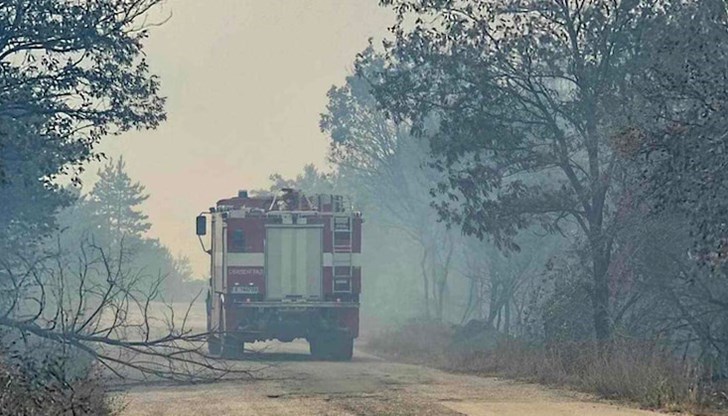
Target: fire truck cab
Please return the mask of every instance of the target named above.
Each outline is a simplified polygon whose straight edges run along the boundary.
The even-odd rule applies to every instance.
[[[236,357],[243,353],[244,343],[275,339],[286,342],[303,337],[309,342],[311,355],[320,359],[350,360],[353,352],[353,341],[359,334],[359,298],[361,290],[361,267],[359,262],[363,219],[360,213],[352,211],[347,199],[339,195],[316,195],[311,198],[296,190],[284,189],[274,195],[251,196],[245,191],[240,191],[237,197],[220,200],[216,205],[197,217],[197,234],[201,237],[207,234],[208,218],[210,226],[209,243],[203,244],[211,259],[207,307],[208,347],[211,354]]]

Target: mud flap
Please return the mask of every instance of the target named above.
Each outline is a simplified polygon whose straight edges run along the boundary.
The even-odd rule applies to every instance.
[[[217,336],[210,335],[207,339],[207,345],[209,354],[214,355],[220,355],[222,350],[222,345],[220,340]]]

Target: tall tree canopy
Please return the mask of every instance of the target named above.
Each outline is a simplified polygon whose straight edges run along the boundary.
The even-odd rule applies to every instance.
[[[82,163],[96,157],[93,148],[103,137],[136,128],[154,128],[165,118],[163,98],[159,96],[159,79],[150,73],[144,56],[143,43],[147,36],[145,15],[162,0],[10,0],[0,2],[0,205],[7,208],[0,217],[0,233],[6,241],[20,230],[34,235],[47,230],[55,207],[66,202],[52,181],[59,174],[70,173],[73,180],[77,181],[77,173],[83,170]]]
[[[368,75],[379,103],[395,120],[411,122],[414,133],[428,132],[437,166],[447,177],[434,188],[441,218],[460,225],[465,233],[484,238],[487,234],[506,247],[517,248],[511,241],[518,232],[536,222],[551,231],[576,228],[586,244],[590,267],[593,320],[597,338],[603,340],[611,337],[608,272],[619,222],[616,215],[623,191],[622,153],[614,151],[640,139],[645,127],[666,121],[661,117],[672,104],[666,101],[652,101],[644,84],[658,88],[654,48],[679,16],[698,16],[692,24],[723,28],[724,7],[720,1],[660,1],[501,0],[484,2],[461,0],[382,0],[383,4],[392,7],[398,14],[393,40],[385,43],[385,67],[376,75]],[[372,57],[363,53],[356,65],[365,77]],[[687,57],[679,55],[668,63],[679,66]],[[430,119],[438,120],[435,129],[426,125]]]

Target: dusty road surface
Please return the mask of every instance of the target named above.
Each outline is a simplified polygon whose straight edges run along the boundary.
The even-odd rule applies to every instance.
[[[289,344],[266,344],[264,353],[255,354],[257,358],[250,362],[241,361],[235,365],[272,365],[260,373],[261,380],[244,382],[240,381],[191,386],[149,386],[132,388],[123,395],[128,404],[122,415],[192,415],[196,416],[251,415],[424,415],[520,416],[529,415],[562,416],[572,415],[619,416],[658,415],[655,413],[589,401],[587,397],[573,393],[546,389],[537,386],[496,379],[451,374],[419,366],[391,363],[357,350],[353,362],[320,362],[309,360],[307,343],[300,341]],[[261,348],[257,343],[251,348]]]

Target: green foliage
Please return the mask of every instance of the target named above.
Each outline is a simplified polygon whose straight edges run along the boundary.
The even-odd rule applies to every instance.
[[[114,239],[118,241],[123,237],[140,237],[151,228],[148,218],[140,209],[140,205],[150,197],[144,193],[145,187],[138,182],[133,182],[126,172],[124,158],[120,157],[115,163],[111,158],[98,174],[98,181],[88,196],[88,204],[93,211],[92,215],[98,222],[96,226],[110,231]]]
[[[336,166],[339,183],[344,192],[354,194],[358,207],[366,213],[370,227],[388,227],[397,230],[384,232],[378,235],[394,235],[404,245],[400,259],[408,258],[410,266],[403,272],[397,272],[397,283],[406,292],[419,291],[423,299],[423,313],[442,319],[446,315],[450,293],[454,289],[452,277],[456,260],[456,246],[459,242],[459,234],[437,221],[437,215],[430,205],[429,188],[441,176],[429,166],[429,150],[426,143],[410,135],[406,126],[399,126],[389,120],[378,107],[364,76],[348,76],[344,85],[331,88],[328,93],[329,100],[326,113],[322,114],[320,126],[331,138],[329,158]],[[382,61],[373,60],[367,70],[367,74],[381,68]],[[378,265],[390,263],[385,259],[393,253],[382,252]]]
[[[533,239],[526,236],[521,239],[532,251],[516,256],[505,256],[497,251],[492,243],[461,236],[459,232],[438,221],[437,213],[431,205],[431,189],[444,176],[431,165],[431,150],[427,142],[411,134],[407,124],[396,124],[379,108],[368,81],[384,68],[384,63],[370,47],[362,55],[368,66],[359,66],[359,74],[347,77],[344,84],[329,89],[327,111],[322,115],[320,126],[331,138],[329,158],[336,166],[335,178],[339,191],[352,195],[367,219],[365,242],[366,269],[364,310],[380,317],[397,318],[431,314],[439,319],[459,321],[475,316],[488,320],[502,330],[515,330],[522,320],[526,309],[525,298],[533,279],[557,244],[557,239]],[[432,127],[437,124],[434,118],[427,121]]]
[[[4,208],[0,218],[0,241],[32,241],[52,229],[54,210],[73,200],[52,182],[59,175],[68,174],[75,183],[84,162],[99,159],[92,149],[104,136],[117,134],[132,129],[154,128],[165,118],[163,98],[159,97],[159,79],[151,74],[144,58],[143,43],[148,34],[142,18],[161,0],[91,0],[80,2],[61,0],[13,0],[0,3],[0,203]]]
[[[655,35],[650,56],[643,65],[646,69],[641,88],[645,96],[661,105],[654,116],[655,122],[644,127],[636,143],[638,154],[633,157],[642,167],[644,181],[656,216],[681,214],[687,222],[682,225],[688,229],[694,238],[692,251],[704,264],[723,269],[728,257],[728,225],[725,220],[728,215],[728,179],[726,165],[728,119],[725,110],[728,105],[728,93],[725,88],[728,72],[728,35],[725,2],[707,1],[700,6],[667,16],[664,23],[664,30]]]
[[[145,235],[152,226],[141,206],[148,198],[143,185],[132,180],[126,172],[123,157],[116,160],[110,159],[99,172],[98,180],[91,191],[59,214],[58,221],[61,228],[60,241],[51,243],[67,250],[77,249],[80,241],[90,241],[110,253],[117,253],[124,257],[124,263],[117,266],[128,273],[134,273],[138,277],[137,289],[147,292],[155,290],[160,277],[164,279],[165,285],[160,288],[165,296],[188,299],[196,295],[200,288],[194,282],[188,258],[181,256],[177,258],[158,240]]]
[[[399,14],[392,41],[385,42],[384,67],[369,77],[378,103],[396,121],[410,123],[414,134],[428,136],[437,167],[446,177],[436,186],[436,204],[442,219],[479,238],[490,237],[504,248],[519,249],[513,238],[523,230],[537,224],[549,232],[567,232],[576,224],[587,250],[593,323],[597,338],[603,340],[611,337],[609,270],[616,237],[621,225],[616,216],[618,200],[623,196],[629,173],[623,162],[644,129],[667,124],[671,112],[687,116],[700,114],[697,107],[682,100],[660,82],[675,75],[689,81],[706,55],[704,35],[700,43],[685,43],[676,55],[663,40],[665,34],[678,43],[689,33],[677,30],[683,25],[692,28],[690,34],[725,33],[724,5],[719,1],[696,1],[566,2],[502,0],[496,2],[400,0],[385,0]],[[357,61],[358,72],[364,77],[378,57],[364,52]],[[684,88],[680,82],[671,84],[672,89]],[[712,63],[724,68],[724,61]],[[687,70],[682,63],[692,61]],[[664,71],[659,64],[669,64]]]
[[[565,218],[571,217],[582,224],[586,232],[602,232],[590,228],[604,221],[604,201],[611,187],[615,168],[606,139],[628,121],[627,107],[613,105],[614,100],[630,102],[629,91],[623,83],[634,69],[630,66],[638,45],[632,39],[651,14],[643,13],[646,6],[632,2],[611,10],[611,2],[591,2],[582,9],[570,4],[539,2],[527,5],[519,1],[489,3],[461,1],[451,2],[391,1],[403,19],[413,10],[421,18],[411,30],[403,22],[395,28],[396,41],[387,48],[387,66],[375,80],[375,92],[380,102],[395,119],[413,121],[415,132],[423,132],[428,117],[437,116],[440,124],[432,139],[432,150],[447,178],[439,187],[441,213],[448,220],[462,225],[464,231],[479,236],[491,235],[507,246],[511,237],[532,221],[549,228],[558,227]],[[363,56],[357,65],[369,65],[367,57]],[[583,35],[574,34],[577,27]]]
[[[0,171],[13,172],[12,176],[5,175],[0,178],[0,216],[0,248],[4,250],[26,247],[37,241],[39,236],[46,235],[52,231],[55,225],[54,215],[57,208],[66,205],[72,201],[73,195],[46,180],[46,170],[49,165],[61,166],[65,162],[50,145],[39,151],[43,138],[32,129],[27,129],[16,123],[4,121],[0,118]]]
[[[164,119],[163,99],[158,97],[159,79],[150,74],[143,53],[143,42],[149,35],[141,19],[159,0],[90,0],[82,2],[47,0],[28,1],[12,0],[0,4],[0,62],[2,66],[2,96],[0,100],[0,117],[6,117],[19,125],[35,125],[46,144],[43,148],[58,149],[66,163],[80,163],[92,157],[92,148],[104,135],[115,134],[133,128],[154,128]],[[45,175],[56,175],[61,166],[49,165]]]

